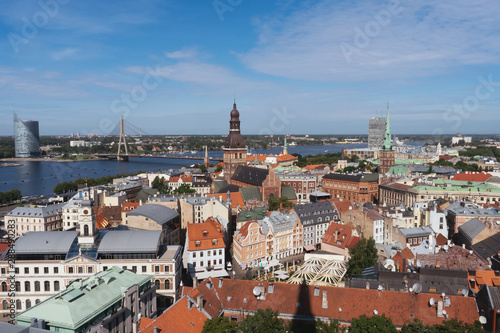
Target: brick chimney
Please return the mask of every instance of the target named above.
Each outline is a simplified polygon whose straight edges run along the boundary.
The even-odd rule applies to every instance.
[[[197,300],[197,304],[198,308],[200,311],[203,310],[203,297],[202,295],[198,295]]]

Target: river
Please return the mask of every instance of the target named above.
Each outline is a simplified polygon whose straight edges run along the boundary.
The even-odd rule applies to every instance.
[[[98,160],[74,162],[30,161],[14,162],[21,165],[0,168],[0,192],[8,191],[14,189],[19,189],[23,196],[46,195],[51,195],[56,184],[61,182],[74,180],[78,178],[95,178],[124,173],[134,173],[138,171],[150,171],[174,169],[202,162],[204,152],[199,151],[193,154],[189,152],[184,156],[200,157],[200,161],[192,160],[157,158],[152,157],[140,158],[134,158],[127,162],[118,162],[114,160]],[[304,155],[311,155],[340,152],[343,147],[347,149],[368,147],[366,144],[347,144],[345,145],[299,146],[292,146],[287,149],[289,154],[298,153]],[[250,154],[279,154],[283,148],[276,147],[265,149],[251,149]],[[209,157],[222,158],[222,151],[209,151]],[[418,146],[424,143],[416,142],[408,144]]]

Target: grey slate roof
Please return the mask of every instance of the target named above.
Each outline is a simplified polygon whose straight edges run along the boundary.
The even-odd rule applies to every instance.
[[[484,208],[475,204],[471,202],[457,201],[445,208],[445,213],[451,212],[456,215],[470,215],[481,216],[485,215],[496,216],[500,216],[500,213],[496,209],[492,208]]]
[[[229,184],[226,182],[228,181],[224,180],[216,179],[218,180],[214,180],[213,183],[214,189],[216,193],[219,193],[219,190]]]
[[[472,241],[480,232],[486,228],[486,225],[476,218],[475,218],[468,221],[462,225],[458,227],[458,231],[462,233],[469,241]]]
[[[240,188],[239,186],[231,184],[229,184],[225,186],[219,189],[220,190],[216,192],[219,193],[227,193],[229,191],[231,193],[239,192]]]
[[[157,189],[151,188],[153,189],[146,189],[142,188],[136,196],[136,200],[142,201],[145,202],[152,196],[159,193]]]
[[[256,222],[261,226],[263,235],[266,235],[271,228],[273,234],[291,229],[294,225],[297,219],[297,215],[292,212],[281,213],[276,211],[273,211],[270,216],[266,217],[263,219]]]
[[[109,230],[104,236],[99,246],[98,251],[100,253],[147,253],[156,252],[161,239],[162,231],[158,230],[151,231],[149,230],[118,230],[120,231]]]
[[[50,332],[50,331],[43,329],[36,328],[32,327],[28,327],[19,325],[13,325],[6,322],[0,322],[0,332],[5,333],[45,333]]]
[[[39,217],[43,218],[56,215],[62,212],[63,207],[66,203],[57,204],[49,205],[46,207],[17,207],[7,214],[7,216],[24,217],[28,218]]]
[[[399,228],[399,231],[406,237],[417,237],[428,236],[434,233],[432,229],[428,226],[423,226],[425,227],[415,228]]]
[[[262,186],[263,181],[266,179],[269,173],[269,170],[265,169],[243,166],[239,165],[233,175],[231,179],[237,181],[256,186]]]
[[[267,216],[267,209],[263,207],[259,207],[247,210],[242,210],[238,215],[237,222],[243,222],[262,219]]]
[[[486,259],[496,254],[500,251],[500,233],[497,233],[471,246],[474,252],[480,257],[484,259]]]
[[[146,204],[141,206],[131,211],[127,212],[126,216],[144,216],[156,222],[161,225],[178,217],[179,216],[178,212],[168,207],[162,205],[156,204]]]
[[[78,234],[78,231],[46,231],[44,232],[27,232],[15,242],[15,252],[18,254],[37,254],[42,253],[65,254],[67,253]]]
[[[300,221],[304,226],[308,225],[312,225],[320,223],[324,223],[329,222],[334,220],[338,220],[338,214],[336,210],[329,201],[321,201],[319,202],[301,205],[295,205],[293,208],[298,216]]]
[[[378,181],[379,177],[379,173],[373,173],[353,174],[329,173],[324,176],[323,179],[333,179],[349,181],[361,182],[364,181],[371,182]]]

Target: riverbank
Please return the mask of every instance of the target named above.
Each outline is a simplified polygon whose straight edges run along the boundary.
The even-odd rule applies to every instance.
[[[76,162],[93,161],[108,160],[103,158],[91,157],[93,158],[80,159],[72,160],[72,159],[50,158],[2,158],[1,157],[0,162]],[[17,166],[21,164],[16,164],[14,165],[8,165],[11,166]]]

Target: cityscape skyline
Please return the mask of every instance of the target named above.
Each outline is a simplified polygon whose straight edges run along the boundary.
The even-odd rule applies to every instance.
[[[227,114],[235,96],[244,122],[243,135],[292,133],[344,135],[368,132],[368,119],[384,115],[386,100],[390,102],[393,134],[451,134],[458,133],[496,134],[498,95],[498,56],[500,45],[495,38],[499,31],[494,22],[499,13],[493,1],[474,3],[452,1],[411,3],[397,1],[375,4],[364,1],[353,4],[343,1],[334,3],[281,1],[274,3],[233,1],[200,2],[194,7],[177,1],[140,4],[130,1],[110,3],[87,2],[83,4],[60,0],[48,0],[37,3],[20,1],[5,7],[0,16],[0,30],[4,38],[0,45],[2,51],[0,115],[9,120],[13,111],[28,119],[40,120],[41,135],[90,134],[108,135],[122,115],[146,134],[224,134]],[[14,135],[12,123],[3,121],[0,125],[2,135]]]

